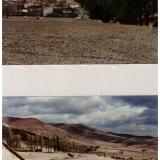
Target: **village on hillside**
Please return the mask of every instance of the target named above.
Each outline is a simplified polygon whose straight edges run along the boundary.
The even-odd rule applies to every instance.
[[[3,0],[3,16],[7,16],[5,17],[12,16],[33,16],[56,17],[78,17],[82,11],[82,10],[79,3],[78,3],[73,0]]]

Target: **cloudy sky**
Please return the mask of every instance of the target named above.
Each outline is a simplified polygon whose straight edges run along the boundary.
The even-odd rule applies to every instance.
[[[3,97],[3,116],[22,117],[34,117],[39,119],[45,122],[54,123],[80,123],[108,131],[131,134],[140,135],[148,135],[157,136],[157,116],[158,118],[157,112],[158,108],[157,96],[91,96],[89,97]]]

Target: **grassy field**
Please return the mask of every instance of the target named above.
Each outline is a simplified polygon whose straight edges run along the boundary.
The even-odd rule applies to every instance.
[[[84,21],[80,20],[70,19],[41,18],[38,20],[35,18],[13,17],[3,18],[3,64],[11,65],[16,64],[22,65],[27,64],[96,64],[101,64],[140,63],[157,63],[157,30],[150,27],[130,25],[113,24],[103,23],[99,21],[89,20]]]

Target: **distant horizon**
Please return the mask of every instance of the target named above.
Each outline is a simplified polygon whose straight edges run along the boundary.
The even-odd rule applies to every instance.
[[[110,132],[122,134],[126,134],[140,136],[147,136],[158,137],[157,116],[157,96],[90,96],[86,97],[3,97],[3,113],[2,117],[27,118],[35,118],[41,121],[46,123],[61,124],[81,124],[102,130],[106,132]]]

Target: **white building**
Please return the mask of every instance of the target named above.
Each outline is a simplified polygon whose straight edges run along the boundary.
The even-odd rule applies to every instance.
[[[68,5],[72,8],[79,8],[80,6],[80,5],[76,3],[74,4],[73,4]]]
[[[47,8],[43,8],[43,16],[45,16],[45,17],[53,13],[53,7],[45,7]]]
[[[73,0],[57,0],[58,3],[61,2],[70,4],[76,2]]]
[[[28,3],[24,3],[24,8],[28,8],[29,6],[33,6],[35,4],[32,2],[26,2]]]

